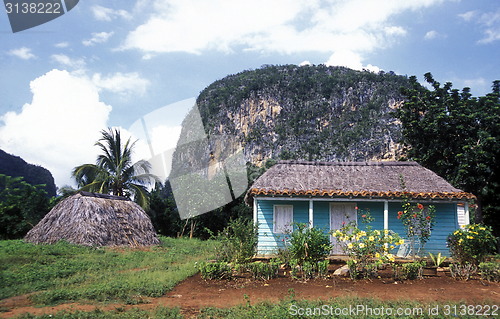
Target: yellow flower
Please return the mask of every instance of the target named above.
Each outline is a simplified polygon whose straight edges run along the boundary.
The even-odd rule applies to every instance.
[[[405,239],[400,239],[398,243],[396,244],[401,245],[403,245],[405,241],[403,240]]]
[[[466,227],[466,225],[462,225],[459,227],[464,228]]]
[[[369,239],[369,241],[374,241],[375,240],[374,236],[370,236]]]
[[[360,243],[359,246],[360,248],[364,248],[365,246],[365,244],[364,243]]]
[[[387,258],[392,262],[396,259],[395,258],[393,254],[387,254]]]
[[[463,239],[461,238],[457,241],[460,243],[464,242],[463,241]]]
[[[391,250],[395,248],[396,247],[391,245],[390,248]]]
[[[485,227],[481,227],[478,229],[482,230],[486,230],[486,228]]]
[[[474,239],[474,237],[472,236],[467,236],[467,239]]]
[[[347,247],[350,249],[354,248],[353,247],[353,244],[352,243],[348,243]]]
[[[361,231],[361,233],[360,231],[358,235],[361,237],[366,236],[366,232],[365,231]]]
[[[380,231],[379,230],[375,230],[374,233],[375,235],[379,236],[380,235]]]
[[[384,234],[387,235],[389,234],[389,230],[384,230]]]
[[[454,235],[457,235],[459,232],[457,229],[454,233]]]
[[[380,258],[380,254],[378,253],[376,253],[375,256],[376,258]]]

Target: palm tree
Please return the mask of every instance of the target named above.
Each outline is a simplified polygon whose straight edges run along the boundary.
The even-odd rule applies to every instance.
[[[95,145],[100,147],[102,152],[98,157],[95,164],[85,164],[78,166],[73,169],[72,174],[76,181],[80,190],[129,197],[133,196],[134,200],[145,209],[149,205],[149,200],[148,193],[146,187],[151,183],[158,181],[158,177],[150,173],[151,166],[149,162],[143,160],[133,163],[131,158],[132,152],[135,142],[131,143],[130,138],[122,146],[122,141],[119,129],[110,129],[101,131],[102,137],[97,141]]]

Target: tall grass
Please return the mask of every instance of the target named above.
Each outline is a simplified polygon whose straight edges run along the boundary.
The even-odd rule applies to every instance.
[[[171,289],[179,282],[196,273],[195,262],[212,258],[219,243],[212,241],[202,241],[195,239],[175,239],[162,237],[160,246],[145,249],[123,248],[97,248],[78,246],[62,242],[52,245],[36,245],[25,243],[19,240],[7,241],[0,241],[0,299],[28,293],[34,293],[29,297],[36,303],[42,305],[53,304],[58,302],[84,299],[100,301],[108,301],[117,300],[128,303],[139,303],[145,297],[158,297]]]

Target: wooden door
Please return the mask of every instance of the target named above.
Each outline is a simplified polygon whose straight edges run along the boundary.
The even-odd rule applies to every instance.
[[[357,216],[355,208],[357,204],[350,202],[339,203],[330,203],[330,229],[333,231],[340,229],[343,225],[353,221],[357,223]],[[332,254],[336,255],[343,254],[342,248],[338,243],[336,238],[332,236],[331,238],[333,247]]]

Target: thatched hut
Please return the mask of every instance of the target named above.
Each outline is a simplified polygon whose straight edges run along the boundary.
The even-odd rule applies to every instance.
[[[50,244],[62,240],[75,244],[90,246],[147,246],[156,245],[160,243],[150,219],[141,207],[127,198],[115,196],[84,192],[79,192],[57,204],[25,237],[25,241],[37,244]]]

